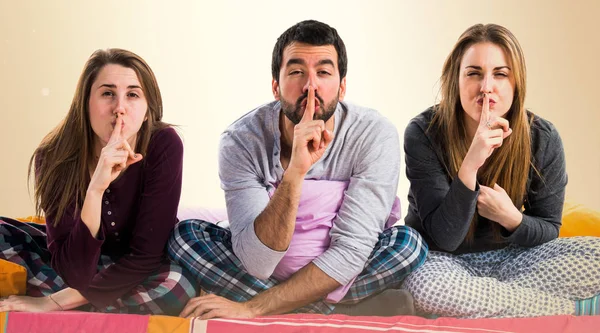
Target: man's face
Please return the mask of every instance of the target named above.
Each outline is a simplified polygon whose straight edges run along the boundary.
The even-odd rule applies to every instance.
[[[296,125],[300,122],[305,110],[309,84],[315,88],[315,112],[314,119],[320,119],[326,121],[333,115],[339,100],[343,100],[345,94],[346,82],[345,78],[340,81],[337,53],[333,45],[316,46],[303,43],[293,42],[284,49],[279,77],[279,81],[273,80],[272,86],[275,99],[281,102],[282,110],[286,117]]]

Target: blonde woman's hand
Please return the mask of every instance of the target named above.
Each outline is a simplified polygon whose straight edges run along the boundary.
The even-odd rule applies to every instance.
[[[506,191],[496,183],[493,188],[481,185],[480,186],[480,191],[477,200],[477,207],[479,215],[497,223],[501,225],[510,232],[514,231],[520,224],[522,220],[522,214],[515,206]]]
[[[466,155],[462,165],[469,170],[478,170],[485,162],[495,149],[500,147],[505,139],[512,133],[508,120],[501,117],[493,117],[489,109],[489,95],[485,94],[484,97],[482,110],[479,124],[476,132],[474,136],[470,147]]]
[[[127,140],[123,138],[121,134],[122,124],[122,118],[118,117],[113,131],[107,144],[102,150],[97,164],[89,185],[88,189],[100,193],[104,192],[108,187],[112,181],[114,181],[123,170],[130,165],[141,161],[143,157],[139,154],[134,153]]]

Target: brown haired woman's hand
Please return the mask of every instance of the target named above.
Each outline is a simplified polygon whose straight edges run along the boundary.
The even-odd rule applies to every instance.
[[[40,297],[20,296],[12,295],[7,298],[0,301],[0,312],[16,311],[23,312],[38,312],[59,311],[61,310],[57,304],[48,296],[44,297]]]
[[[505,190],[495,183],[493,188],[481,185],[480,186],[480,192],[477,199],[477,207],[479,215],[497,223],[501,224],[504,228],[510,232],[514,231],[520,224],[522,220],[522,214],[515,206]]]
[[[115,127],[107,144],[102,150],[97,164],[89,185],[88,190],[92,190],[100,193],[106,190],[112,181],[114,181],[123,170],[130,165],[141,161],[143,157],[139,154],[134,153],[127,140],[121,136],[122,118],[118,117],[116,121]]]

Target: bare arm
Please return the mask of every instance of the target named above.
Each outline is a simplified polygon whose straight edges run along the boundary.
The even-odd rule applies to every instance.
[[[126,140],[122,139],[120,132],[122,119],[118,118],[109,142],[102,150],[99,159],[89,184],[80,214],[77,214],[74,204],[70,207],[59,222],[55,225],[53,216],[47,216],[48,248],[52,255],[51,266],[62,277],[66,284],[78,290],[87,290],[93,277],[97,272],[97,264],[104,238],[101,228],[101,216],[103,193],[124,168],[141,160],[142,156],[133,152]]]
[[[245,304],[254,312],[256,316],[280,314],[286,313],[321,299],[326,295],[342,285],[325,273],[315,265],[310,263],[294,274],[291,278],[280,284],[261,293]]]
[[[294,230],[297,212],[302,188],[303,176],[286,172],[281,183],[276,190],[263,212],[255,219],[254,226],[256,235],[262,243],[271,249],[277,251],[286,251],[291,241]]]
[[[66,288],[62,290],[51,295],[53,300],[60,308],[60,310],[70,310],[89,303],[76,289],[70,288]]]
[[[325,128],[325,123],[321,120],[313,120],[315,109],[315,93],[313,88],[309,86],[306,109],[300,122],[294,127],[291,158],[281,183],[263,212],[255,219],[254,226],[256,234],[262,243],[275,251],[283,251],[287,249],[292,238],[304,177],[312,165],[318,161],[334,136]]]
[[[285,253],[291,241],[304,178],[310,167],[320,159],[333,138],[333,133],[325,128],[324,120],[312,120],[314,113],[314,90],[310,89],[306,112],[301,122],[291,128],[292,133],[287,133],[293,138],[288,166],[271,198],[265,185],[263,175],[255,170],[255,162],[262,150],[256,150],[246,146],[243,140],[246,132],[238,133],[233,132],[225,134],[221,141],[219,166],[222,183],[224,187],[228,213],[230,219],[233,251],[240,260],[248,273],[260,279],[266,279],[271,275]]]
[[[315,265],[310,263],[293,275],[290,279],[259,294],[250,301],[243,303],[238,303],[216,295],[207,295],[194,298],[190,300],[179,316],[183,317],[198,316],[202,319],[221,318],[252,318],[259,316],[286,313],[321,299],[326,295],[341,285],[326,274]]]
[[[88,228],[93,237],[97,239],[101,221],[101,206],[103,193],[108,187],[126,167],[134,163],[139,162],[143,157],[139,154],[135,154],[125,139],[121,136],[122,122],[122,118],[117,116],[115,127],[108,143],[102,150],[95,170],[91,178],[86,194],[82,208],[81,215],[81,219]]]
[[[4,300],[0,300],[0,312],[12,311],[27,312],[37,312],[60,311],[74,309],[89,302],[76,290],[72,288],[67,288],[48,296],[44,297],[19,296],[13,295]]]
[[[81,220],[87,227],[94,238],[98,238],[99,231],[101,222],[101,209],[102,199],[103,193],[101,192],[88,190],[85,197],[81,212]]]

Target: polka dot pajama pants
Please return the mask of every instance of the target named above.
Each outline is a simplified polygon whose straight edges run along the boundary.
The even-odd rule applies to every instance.
[[[430,251],[425,264],[407,277],[402,284],[414,295],[416,311],[423,315],[429,315],[470,318],[495,317],[523,317],[568,314],[575,314],[575,300],[590,298],[600,293],[600,237],[574,237],[572,238],[560,238],[532,248],[528,248],[511,245],[503,249],[484,252],[455,255],[443,252]]]

